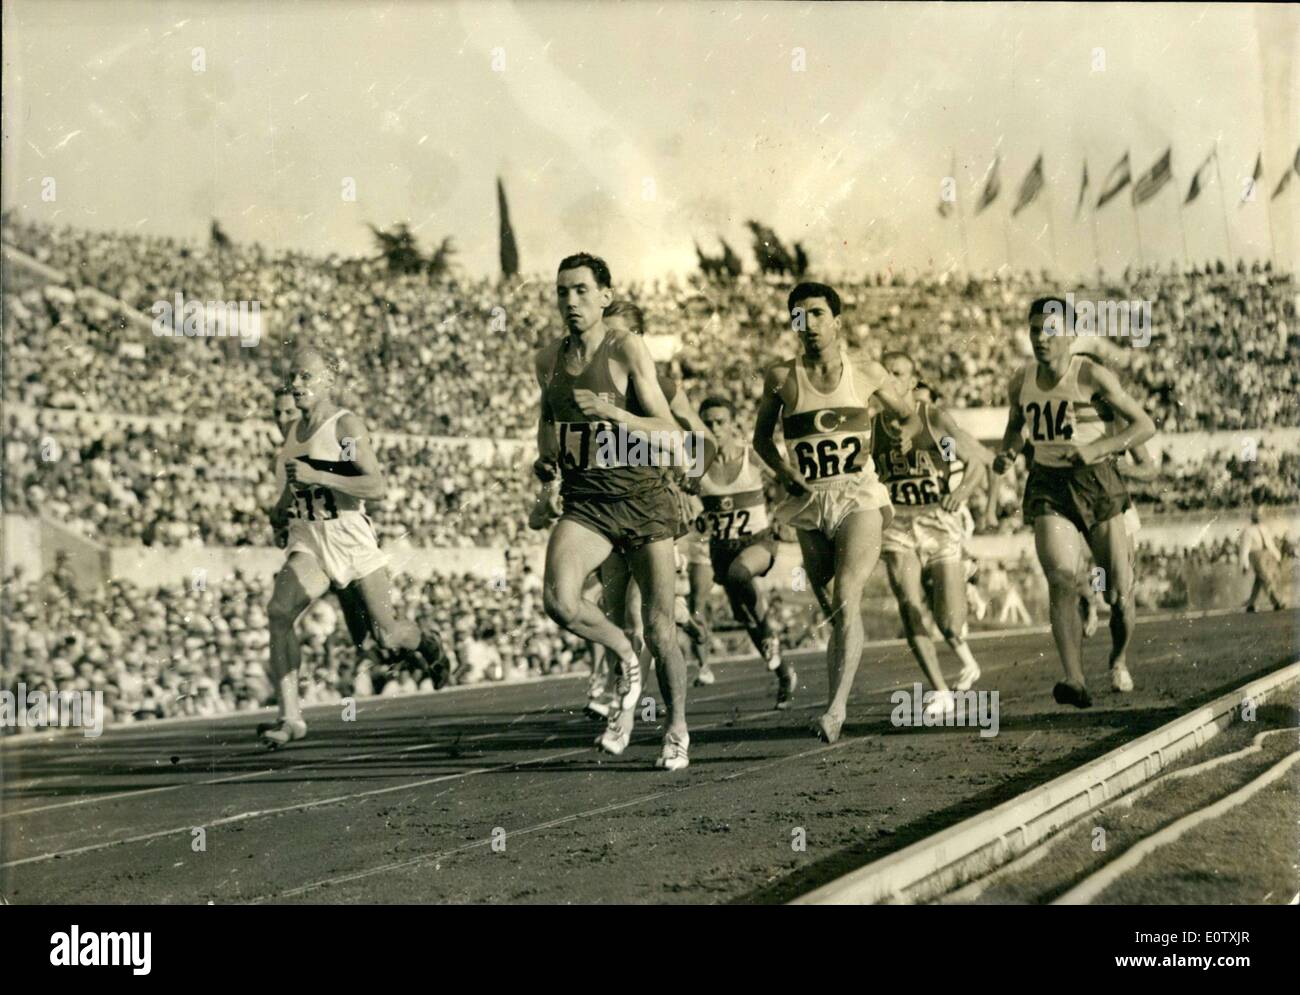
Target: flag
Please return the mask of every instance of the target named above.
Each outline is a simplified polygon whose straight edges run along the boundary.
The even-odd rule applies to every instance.
[[[1043,156],[1040,154],[1031,169],[1022,182],[1018,193],[1017,200],[1012,212],[1013,216],[1033,202],[1044,186]]]
[[[507,202],[502,181],[498,176],[497,183],[500,223],[500,263],[503,276],[507,278],[511,278],[519,274],[518,253],[514,235],[509,219]]]
[[[1189,204],[1198,197],[1203,187],[1201,180],[1202,175],[1217,155],[1217,148],[1209,154],[1193,176],[1188,192],[1184,201],[1184,205]]]
[[[1109,173],[1105,182],[1103,190],[1095,206],[1099,209],[1112,199],[1125,187],[1130,183],[1131,178],[1129,153],[1127,151]]]
[[[1270,199],[1275,199],[1282,194],[1287,187],[1293,174],[1293,170],[1287,169],[1283,174]]]
[[[1132,195],[1134,206],[1150,201],[1172,178],[1171,161],[1171,148],[1167,148],[1166,152],[1157,161],[1134,185]]]
[[[1075,217],[1077,219],[1084,203],[1086,194],[1089,186],[1089,179],[1086,158],[1083,164],[1082,180],[1076,207]]]
[[[976,206],[975,213],[978,214],[993,203],[996,199],[1000,191],[1000,181],[998,173],[999,155],[995,154],[995,158],[991,167],[984,186]]]
[[[1249,201],[1254,199],[1253,194],[1255,189],[1263,175],[1262,166],[1262,153],[1258,153],[1256,163],[1252,175],[1250,184],[1246,189],[1239,203],[1239,208]]]
[[[1279,183],[1274,192],[1271,199],[1278,197],[1287,187],[1293,173],[1300,175],[1300,148],[1298,148],[1296,154],[1292,167],[1285,170]]]

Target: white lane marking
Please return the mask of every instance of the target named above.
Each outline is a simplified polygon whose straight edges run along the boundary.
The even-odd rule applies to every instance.
[[[509,832],[511,837],[529,834],[561,826],[576,821],[639,805],[704,786],[713,786],[771,766],[828,752],[855,743],[867,742],[866,738],[856,737],[755,764],[715,780],[698,781],[572,814]],[[320,888],[354,881],[431,861],[441,860],[468,851],[490,845],[493,839],[489,837],[445,851],[432,851],[399,861],[331,878],[315,881],[266,898],[253,899],[249,904],[257,904],[270,900],[297,896]]]
[[[271,768],[251,773],[245,772],[217,778],[79,799],[0,814],[0,819],[95,803],[180,790],[186,788],[249,780],[275,773],[285,773],[380,757],[386,757],[433,749],[446,749],[450,745],[446,741],[390,749],[294,765],[286,768]],[[113,845],[142,841],[169,834],[178,830],[164,830],[87,847],[54,852],[5,864],[0,864],[0,868],[66,855],[72,855]],[[514,766],[537,763],[541,758],[498,766],[444,775],[431,780],[425,779],[377,790],[381,792],[421,786],[475,775],[486,770],[508,769]],[[748,696],[754,693],[751,688],[697,699],[697,703]],[[501,737],[502,733],[487,733],[462,739],[455,742],[474,742]],[[309,807],[316,803],[310,802],[282,809],[275,809],[253,814],[271,814],[304,806]],[[215,825],[244,818],[246,813],[208,824]],[[697,728],[704,730],[725,726],[724,722]],[[332,801],[355,797],[364,797],[371,792],[364,792],[358,795],[348,795]],[[546,737],[541,746],[558,737],[559,733]],[[553,709],[548,709],[526,714],[542,715]],[[588,752],[591,747],[583,747],[575,752]],[[644,742],[644,737],[638,737],[639,741]],[[580,720],[569,720],[565,724]]]
[[[206,827],[216,827],[254,818],[310,809],[327,805],[411,789],[496,771],[513,769],[591,751],[587,746],[531,759],[475,769],[396,785],[285,806],[244,812],[207,822]],[[0,864],[0,869],[47,861],[52,859],[89,853],[116,846],[148,841],[181,833],[192,833],[192,826],[157,831],[117,840],[113,840],[15,860]]]

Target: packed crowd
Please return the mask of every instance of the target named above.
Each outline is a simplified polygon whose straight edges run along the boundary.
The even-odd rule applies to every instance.
[[[188,715],[209,716],[254,709],[275,701],[269,677],[269,630],[265,607],[270,595],[270,579],[238,574],[213,584],[176,583],[150,590],[116,579],[90,592],[79,588],[66,561],[41,578],[26,578],[19,572],[0,585],[0,689],[57,692],[102,691],[106,722],[128,722]],[[591,659],[586,643],[550,622],[541,609],[541,577],[515,559],[505,572],[488,578],[465,575],[419,580],[405,573],[393,576],[392,599],[396,614],[439,636],[452,662],[453,684],[530,680],[549,675],[590,672]],[[352,643],[337,600],[328,597],[315,603],[298,622],[302,651],[303,700],[307,704],[333,703],[351,697],[400,695],[433,689],[427,674],[384,664],[370,641],[360,650]],[[779,631],[789,631],[790,647],[809,646],[815,639],[805,605],[783,601],[778,594],[773,602],[773,619]],[[712,649],[723,652],[727,646],[721,632]]]
[[[238,574],[212,585],[174,584],[150,590],[117,580],[92,591],[80,591],[66,562],[41,578],[12,577],[3,585],[3,660],[0,664],[0,688],[52,691],[101,691],[110,720],[120,722],[185,715],[211,715],[257,708],[274,700],[268,677],[269,633],[265,607],[270,595],[270,579]],[[397,614],[441,635],[458,683],[517,680],[590,668],[584,644],[546,619],[540,607],[540,579],[524,566],[490,579],[460,576],[421,582],[405,574],[394,577],[393,600]],[[431,689],[428,675],[384,666],[369,643],[361,652],[350,642],[337,602],[328,598],[314,605],[299,622],[305,700],[310,704],[375,694],[387,696]]]
[[[54,426],[41,411],[30,424],[12,415],[5,426],[5,512],[49,515],[86,537],[119,545],[268,545],[273,541],[266,511],[276,500],[273,458],[280,441],[277,430],[255,422],[230,427],[230,432],[199,432],[193,424],[182,420],[141,424],[85,416],[70,426]],[[440,548],[478,546],[501,547],[514,544],[525,530],[530,483],[528,470],[508,448],[500,445],[485,459],[474,459],[468,446],[443,440],[394,436],[373,440],[388,483],[387,496],[366,507],[382,544]]]
[[[71,288],[31,283],[6,296],[6,386],[10,399],[33,405],[100,411],[242,420],[266,416],[286,343],[300,336],[327,343],[345,358],[345,381],[374,427],[417,434],[522,438],[534,427],[536,394],[531,356],[558,328],[549,280],[524,281],[510,289],[492,281],[389,275],[381,261],[267,252],[258,246],[192,247],[167,239],[30,225],[9,218],[3,239],[66,275]],[[1294,276],[1259,266],[1226,268],[1222,264],[1180,272],[1148,270],[1075,292],[1080,298],[1153,301],[1153,338],[1145,349],[1118,338],[1099,343],[1165,431],[1300,425],[1300,340]],[[922,376],[938,385],[954,407],[1004,404],[1007,375],[1029,355],[1023,319],[1029,299],[1052,286],[1044,276],[1025,272],[986,278],[876,276],[840,282],[848,341],[870,355],[899,348],[918,358]],[[748,415],[760,391],[763,367],[794,348],[784,309],[786,285],[747,275],[730,285],[709,284],[696,277],[617,286],[618,292],[644,306],[650,334],[674,336],[681,345],[672,365],[692,390],[728,395]],[[96,288],[146,314],[156,301],[172,301],[179,291],[189,300],[259,301],[267,329],[258,345],[242,349],[235,340],[155,337],[124,322],[85,288]]]

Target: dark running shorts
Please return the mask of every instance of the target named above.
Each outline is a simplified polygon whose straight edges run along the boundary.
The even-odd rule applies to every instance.
[[[625,554],[662,539],[672,540],[678,535],[680,524],[679,502],[667,486],[658,486],[622,498],[564,497],[564,513],[560,520],[575,521],[605,537],[617,552]]]
[[[1098,524],[1123,514],[1129,503],[1127,490],[1111,459],[1087,466],[1058,468],[1034,464],[1027,481],[1023,505],[1024,518],[1027,523],[1044,514],[1056,514],[1068,519],[1086,536]]]
[[[742,552],[752,546],[758,546],[766,550],[771,557],[768,566],[758,576],[765,576],[771,569],[775,562],[777,543],[770,530],[765,530],[757,535],[735,540],[709,540],[709,551],[715,583],[724,584],[731,565]]]

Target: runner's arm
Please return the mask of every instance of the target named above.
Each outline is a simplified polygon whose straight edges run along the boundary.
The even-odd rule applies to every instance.
[[[1023,435],[1024,415],[1019,404],[1019,398],[1023,377],[1023,371],[1018,371],[1013,377],[1008,393],[1008,423],[996,456],[992,464],[993,471],[1000,475],[1006,472],[1023,449],[1025,440]]]
[[[948,412],[931,405],[932,424],[941,444],[943,439],[951,439],[951,453],[965,464],[962,481],[943,503],[945,510],[954,511],[969,498],[984,477],[982,470],[992,462],[992,453],[975,438],[957,425]]]
[[[299,459],[286,463],[286,474],[299,485],[323,486],[358,499],[373,500],[382,498],[386,491],[386,481],[361,419],[350,412],[340,418],[337,425],[343,455],[351,457],[338,462],[351,464],[351,468],[357,471],[354,475],[316,469]]]
[[[796,495],[807,493],[802,477],[782,456],[774,438],[775,429],[781,417],[783,406],[781,394],[785,375],[777,366],[768,369],[763,387],[763,391],[756,414],[756,422],[752,442],[754,450],[762,462],[770,469],[787,492]]]
[[[549,367],[545,354],[547,350],[540,350],[537,355],[535,363],[535,371],[541,395],[537,439],[539,457],[534,466],[534,473],[545,482],[554,478],[559,458],[559,446],[553,411],[549,403],[546,378]]]
[[[691,401],[684,386],[679,386],[670,405],[671,412],[680,426],[692,433],[693,442],[690,454],[692,461],[687,474],[689,478],[699,479],[707,472],[717,455],[718,447],[712,434],[700,417],[695,406]],[[697,446],[700,458],[696,462]]]
[[[1101,438],[1078,448],[1072,455],[1076,463],[1089,464],[1111,455],[1117,454],[1145,443],[1155,435],[1155,424],[1139,403],[1126,392],[1113,372],[1099,364],[1088,362],[1080,373],[1080,378],[1090,377],[1094,389],[1094,396],[1099,397],[1114,411],[1127,422],[1125,428],[1116,434]]]
[[[1140,482],[1145,482],[1153,480],[1159,476],[1160,468],[1158,463],[1143,443],[1129,449],[1133,458],[1132,463],[1128,464],[1121,463],[1119,469],[1120,475],[1127,479]]]
[[[611,353],[628,367],[628,394],[635,392],[647,414],[639,416],[606,401],[594,392],[580,389],[574,391],[574,399],[587,416],[624,425],[629,432],[678,434],[680,429],[661,387],[653,360],[643,340],[634,334],[620,335]]]

